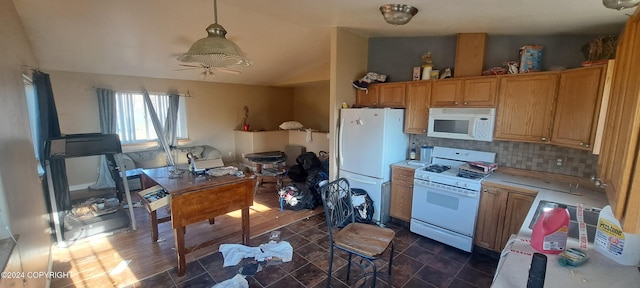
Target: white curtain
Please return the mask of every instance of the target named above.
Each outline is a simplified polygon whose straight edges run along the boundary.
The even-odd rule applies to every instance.
[[[145,105],[149,114],[152,123],[157,135],[165,135],[157,113],[150,98],[149,94],[145,91],[143,95]],[[167,141],[165,137],[158,137],[159,143],[160,141],[161,146],[164,150],[170,166],[176,166],[172,156],[171,150]]]

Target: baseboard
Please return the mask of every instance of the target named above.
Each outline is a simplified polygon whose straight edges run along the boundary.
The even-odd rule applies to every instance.
[[[92,185],[95,183],[85,183],[81,184],[69,186],[69,191],[73,191],[84,190],[88,189],[90,185]]]

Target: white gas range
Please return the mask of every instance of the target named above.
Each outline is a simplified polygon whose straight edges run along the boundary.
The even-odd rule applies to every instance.
[[[412,211],[412,218],[409,229],[413,232],[465,251],[471,252],[473,245],[473,239],[480,197],[481,185],[484,176],[459,172],[459,166],[473,161],[495,162],[495,153],[442,147],[433,147],[431,165],[416,169],[414,176],[414,181]]]

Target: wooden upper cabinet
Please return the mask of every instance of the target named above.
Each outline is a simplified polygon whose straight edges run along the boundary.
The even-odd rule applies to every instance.
[[[460,105],[459,98],[463,91],[463,80],[461,79],[450,78],[448,79],[436,80],[432,82],[431,99],[431,107],[457,107]]]
[[[640,85],[640,65],[636,64],[640,62],[640,41],[640,10],[636,10],[633,16],[628,20],[618,44],[610,96],[604,131],[603,143],[598,160],[598,175],[604,186],[610,204],[616,218],[621,219],[624,232],[640,234],[640,153],[638,153],[638,141],[640,134]]]
[[[495,107],[496,102],[497,82],[497,77],[488,76],[490,77],[459,78],[436,80],[433,83],[431,102],[431,107]]]
[[[595,135],[595,129],[601,100],[603,77],[603,68],[607,65],[600,65],[591,67],[568,70],[561,73],[559,83],[556,101],[554,120],[551,139],[551,143],[557,145],[586,150],[591,150]]]
[[[405,119],[404,128],[404,132],[410,134],[426,134],[427,130],[429,106],[432,81],[418,81],[407,84]]]
[[[355,107],[378,107],[378,85],[369,85],[367,90],[356,90],[356,98]]]
[[[549,141],[551,130],[553,111],[553,105],[556,94],[558,74],[554,72],[540,72],[524,75],[519,74],[502,76],[499,81],[496,121],[494,139],[499,140],[531,142],[543,143]]]
[[[496,107],[496,96],[498,83],[497,77],[486,76],[488,77],[468,79],[464,79],[464,87],[461,102],[464,107]]]
[[[400,108],[405,108],[406,105],[405,90],[406,83],[402,82],[395,83],[383,83],[371,84],[368,86],[368,90],[356,90],[356,100],[355,107],[377,107]]]
[[[405,108],[405,89],[406,85],[403,81],[398,83],[387,83],[378,85],[378,107],[401,108]]]

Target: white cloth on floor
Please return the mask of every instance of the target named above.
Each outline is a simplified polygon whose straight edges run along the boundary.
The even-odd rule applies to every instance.
[[[219,283],[215,284],[212,288],[248,288],[249,286],[248,282],[245,278],[245,277],[237,273],[234,277]]]
[[[253,257],[258,261],[263,261],[276,257],[282,259],[283,262],[288,262],[292,260],[293,252],[293,248],[288,242],[284,241],[279,242],[271,241],[268,243],[262,244],[258,247],[251,247],[239,244],[221,244],[218,250],[222,253],[224,260],[223,267],[226,267],[236,265],[244,258]]]

